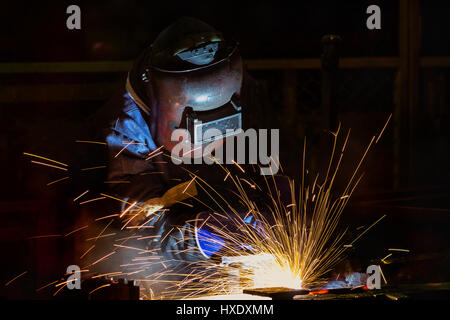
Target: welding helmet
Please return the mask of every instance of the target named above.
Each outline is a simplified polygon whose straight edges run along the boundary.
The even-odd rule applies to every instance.
[[[142,69],[142,79],[147,82],[146,93],[149,103],[147,112],[151,114],[154,135],[159,145],[163,145],[169,152],[179,141],[171,141],[173,131],[177,129],[185,129],[189,134],[189,142],[195,146],[210,143],[217,143],[227,136],[239,133],[242,126],[241,106],[239,100],[243,76],[243,66],[237,43],[224,40],[222,34],[204,22],[191,18],[182,18],[171,25],[161,32],[146,53],[143,59],[147,61],[147,67]],[[215,129],[221,133],[212,137],[205,138],[203,133],[209,129]]]

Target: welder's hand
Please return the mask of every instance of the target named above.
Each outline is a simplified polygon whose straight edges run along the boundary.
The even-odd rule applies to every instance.
[[[164,203],[162,198],[152,198],[147,201],[142,205],[140,206],[143,208],[143,212],[146,218],[147,217],[148,217],[159,210],[162,210],[160,209],[164,208]]]
[[[187,199],[193,197],[197,195],[197,190],[195,184],[195,182],[191,180],[177,185],[174,187],[166,191],[162,197],[151,198],[141,205],[143,214],[143,217],[148,217],[160,210],[164,208],[168,208],[176,203]]]

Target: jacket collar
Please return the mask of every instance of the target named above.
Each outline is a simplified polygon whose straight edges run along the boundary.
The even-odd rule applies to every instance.
[[[150,108],[139,96],[136,92],[131,83],[130,78],[130,73],[128,73],[126,81],[125,89],[136,104],[141,110],[149,116],[150,116],[151,112],[150,113]]]

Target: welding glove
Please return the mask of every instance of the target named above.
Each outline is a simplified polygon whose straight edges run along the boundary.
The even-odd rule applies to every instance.
[[[159,211],[165,208],[169,208],[176,203],[183,201],[196,196],[197,192],[196,185],[192,181],[188,181],[179,184],[166,191],[161,197],[157,197],[149,199],[141,204],[140,205],[140,214],[136,221],[143,221],[147,219]]]
[[[253,216],[249,215],[244,219],[239,217],[235,218],[225,216],[220,214],[207,212],[200,212],[195,219],[195,234],[196,244],[200,252],[205,258],[209,259],[215,256],[221,256],[221,253],[229,252],[229,254],[246,253],[255,252],[256,250],[249,244],[245,242],[244,229],[247,227],[254,228],[257,233],[260,227],[258,222]]]

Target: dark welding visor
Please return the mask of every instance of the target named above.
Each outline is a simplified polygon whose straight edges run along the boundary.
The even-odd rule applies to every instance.
[[[187,129],[190,135],[191,142],[195,145],[199,145],[230,136],[236,135],[242,131],[242,120],[241,107],[234,95],[229,102],[218,108],[206,111],[194,111],[192,107],[186,107],[183,113],[182,122],[179,127]]]

